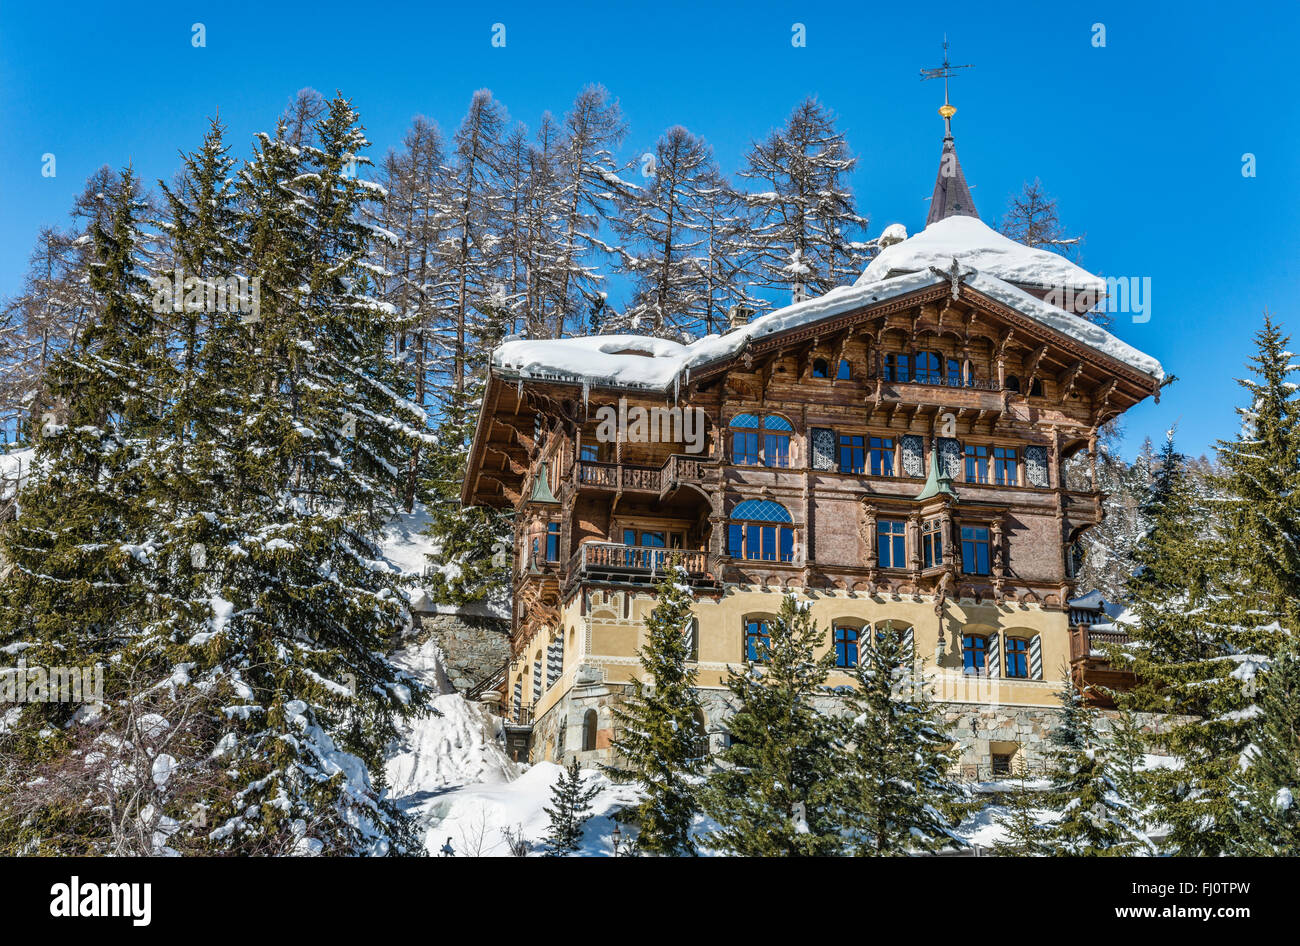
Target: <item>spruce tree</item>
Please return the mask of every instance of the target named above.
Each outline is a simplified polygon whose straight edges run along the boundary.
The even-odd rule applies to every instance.
[[[839,853],[842,843],[831,781],[836,769],[834,723],[815,706],[834,660],[833,652],[815,656],[826,635],[812,620],[807,606],[786,595],[779,616],[768,623],[769,637],[756,643],[757,659],[728,671],[728,685],[735,710],[728,722],[731,744],[721,755],[722,770],[710,775],[704,795],[704,809],[721,827],[707,837],[710,848],[742,856],[794,856]]]
[[[695,845],[689,833],[698,807],[698,782],[707,748],[698,720],[702,714],[696,687],[697,670],[689,664],[693,600],[683,568],[674,561],[656,588],[656,604],[646,621],[646,642],[637,652],[647,683],[636,677],[615,714],[618,730],[614,745],[622,761],[612,772],[620,780],[636,780],[647,796],[630,814],[638,829],[637,851],[672,856],[695,854]]]
[[[966,793],[948,776],[954,759],[923,679],[916,669],[911,648],[889,624],[866,642],[852,671],[856,687],[844,694],[844,715],[840,720],[844,754],[837,767],[836,792],[853,853],[877,856],[930,852],[962,843],[952,829],[960,819]]]
[[[1228,854],[1270,856],[1295,856],[1300,853],[1300,811],[1296,797],[1300,790],[1300,650],[1293,642],[1281,652],[1259,676],[1257,699],[1258,709],[1249,726],[1250,743],[1242,757],[1241,770],[1231,779],[1236,829]]]
[[[561,856],[578,851],[581,845],[583,827],[590,816],[592,799],[599,793],[599,786],[584,787],[577,759],[573,758],[568,769],[562,770],[560,777],[552,787],[551,807],[544,807],[543,811],[549,816],[549,827],[545,841],[549,847],[549,855]]]
[[[1062,709],[1059,721],[1051,736],[1050,769],[1051,790],[1048,796],[1057,813],[1047,828],[1047,842],[1058,855],[1127,855],[1147,850],[1150,845],[1142,833],[1139,815],[1120,796],[1106,760],[1107,753],[1097,732],[1095,710],[1087,704],[1071,677],[1067,674],[1067,686],[1060,696]]]
[[[1039,819],[1044,800],[1042,791],[1031,784],[1027,768],[1022,767],[1015,777],[1015,787],[1004,795],[1005,811],[997,814],[994,821],[1002,828],[1002,835],[992,846],[994,855],[1019,857],[1034,856],[1050,856],[1055,852],[1048,839],[1046,829]]]

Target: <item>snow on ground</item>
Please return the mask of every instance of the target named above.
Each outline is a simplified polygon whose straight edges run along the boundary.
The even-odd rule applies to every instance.
[[[428,564],[427,555],[434,549],[434,540],[430,536],[423,534],[430,521],[428,511],[422,504],[416,503],[412,513],[399,513],[384,529],[380,538],[380,545],[384,559],[403,575],[418,576],[423,574]]]
[[[29,475],[35,455],[35,449],[27,448],[6,453],[0,454],[0,499],[9,499],[23,486],[26,479]]]

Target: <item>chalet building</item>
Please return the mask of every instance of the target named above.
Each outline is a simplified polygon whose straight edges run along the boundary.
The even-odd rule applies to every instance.
[[[965,770],[1006,770],[1028,755],[1051,728],[1071,661],[1071,543],[1102,518],[1094,456],[1099,426],[1149,396],[1158,396],[1164,377],[1160,364],[1064,307],[1082,295],[1105,293],[1105,282],[1059,256],[1009,241],[979,219],[948,129],[926,229],[883,249],[854,284],[771,312],[690,344],[633,336],[508,341],[495,351],[463,489],[463,502],[513,508],[515,565],[510,664],[499,695],[513,745],[537,759],[608,759],[614,730],[611,708],[635,674],[655,581],[678,554],[696,594],[692,648],[707,715],[700,722],[714,749],[726,744],[727,668],[755,659],[787,592],[808,603],[839,668],[848,668],[887,623],[911,639],[918,664],[931,679]],[[1094,458],[1090,476],[1067,480],[1065,460],[1082,452]],[[841,669],[829,683],[850,682]]]

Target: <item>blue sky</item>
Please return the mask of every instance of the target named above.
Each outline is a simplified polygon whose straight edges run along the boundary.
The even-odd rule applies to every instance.
[[[957,147],[980,213],[995,224],[1022,183],[1037,176],[1058,200],[1067,225],[1088,235],[1080,262],[1095,273],[1152,278],[1151,320],[1139,325],[1117,316],[1116,334],[1160,359],[1180,381],[1127,415],[1125,453],[1178,422],[1183,449],[1198,454],[1235,430],[1236,384],[1266,307],[1299,337],[1300,248],[1295,37],[1300,26],[1300,4],[1285,0],[1234,7],[1221,4],[1089,2],[842,4],[804,2],[470,3],[446,11],[430,3],[352,3],[275,10],[272,3],[5,4],[0,19],[0,297],[17,291],[39,225],[65,222],[72,199],[96,166],[130,163],[148,180],[170,177],[218,108],[239,158],[255,132],[269,128],[295,91],[306,86],[350,96],[363,117],[377,157],[398,143],[412,116],[422,113],[452,132],[475,88],[487,87],[530,128],[545,109],[561,115],[583,84],[600,81],[619,99],[632,129],[621,158],[638,156],[676,122],[711,140],[723,170],[734,173],[749,142],[780,123],[804,95],[814,94],[835,111],[860,161],[853,183],[873,236],[891,221],[919,230],[939,159],[941,87],[918,80],[918,69],[938,65],[945,31],[956,63],[976,64],[952,84]],[[56,154],[57,177],[40,175],[44,153]],[[206,26],[206,48],[191,46],[191,25]],[[805,24],[807,47],[791,46],[793,23]],[[1256,157],[1257,177],[1242,177],[1242,154]],[[491,46],[493,23],[506,26],[506,47]],[[1092,46],[1093,23],[1105,24],[1106,48]]]

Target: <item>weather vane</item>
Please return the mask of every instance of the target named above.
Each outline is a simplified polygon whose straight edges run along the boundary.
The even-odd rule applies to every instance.
[[[938,111],[944,119],[946,128],[950,134],[950,119],[956,113],[956,108],[949,103],[948,82],[949,78],[957,74],[955,70],[973,68],[973,64],[953,65],[949,62],[948,47],[948,42],[945,34],[943,45],[944,51],[944,59],[942,65],[937,68],[920,70],[921,80],[942,78],[944,82],[945,101]]]

